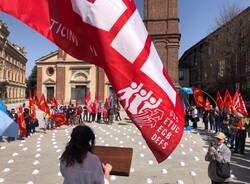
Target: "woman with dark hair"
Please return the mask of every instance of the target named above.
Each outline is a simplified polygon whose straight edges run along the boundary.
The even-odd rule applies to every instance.
[[[112,166],[109,164],[102,164],[97,156],[92,153],[92,149],[95,143],[95,135],[90,127],[84,126],[79,125],[73,129],[70,140],[66,147],[66,148],[61,157],[60,162],[60,170],[64,179],[64,184],[109,184],[108,180],[111,169],[112,171]]]

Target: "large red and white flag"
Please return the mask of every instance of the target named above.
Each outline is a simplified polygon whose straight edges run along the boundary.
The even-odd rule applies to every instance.
[[[159,57],[152,41],[135,6],[134,0],[38,0],[34,1],[26,0],[0,0],[0,9],[16,17],[46,37],[68,53],[76,58],[95,64],[104,69],[111,84],[118,95],[120,102],[130,117],[141,131],[143,136],[156,158],[158,162],[165,160],[175,148],[180,141],[183,133],[184,125],[184,110],[179,96]]]

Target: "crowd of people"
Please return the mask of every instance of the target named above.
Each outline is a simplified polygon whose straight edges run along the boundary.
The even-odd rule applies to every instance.
[[[101,104],[103,103],[99,103],[98,105],[86,106],[88,105],[80,106],[76,106],[73,104],[66,106],[61,106],[58,108],[55,106],[51,106],[50,113],[50,114],[46,112],[44,113],[45,129],[52,129],[56,128],[55,120],[50,116],[58,113],[62,113],[65,114],[66,122],[65,124],[73,126],[74,125],[82,125],[86,122],[90,123],[93,122],[109,124],[111,124],[115,121],[121,121],[122,119],[120,113],[121,110],[120,105],[115,105],[111,108],[104,107],[106,106]]]
[[[201,118],[204,124],[204,131],[210,132],[213,133],[222,132],[225,134],[226,138],[226,145],[236,153],[240,152],[238,153],[244,154],[245,148],[245,142],[247,135],[250,136],[250,123],[249,119],[245,118],[243,118],[240,114],[236,114],[230,113],[225,110],[220,110],[217,108],[212,108],[208,111],[203,109],[198,110],[196,106],[191,106],[186,109],[185,120],[185,127],[189,126],[191,120],[193,128],[193,129],[197,129],[197,123],[200,119]]]
[[[18,139],[22,140],[26,137],[28,137],[36,132],[36,127],[38,127],[39,126],[37,118],[32,118],[30,115],[30,109],[26,107],[26,105],[24,102],[23,104],[17,111],[15,108],[11,108],[11,110],[10,111],[6,105],[6,111],[8,115],[19,127],[20,131],[19,130],[19,135]],[[20,118],[18,114],[19,112],[20,114],[20,108],[24,109],[23,110],[22,115],[23,113],[23,119],[25,124],[24,128],[25,129],[21,131]],[[6,137],[6,138],[8,142],[13,141],[16,139],[13,137]],[[2,136],[0,136],[0,141],[3,142],[4,140]]]

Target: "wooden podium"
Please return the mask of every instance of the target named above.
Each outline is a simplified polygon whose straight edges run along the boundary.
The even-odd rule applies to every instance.
[[[93,149],[93,153],[97,155],[100,159],[103,164],[108,163],[112,165],[112,170],[110,174],[112,175],[125,176],[129,176],[130,172],[131,163],[133,150],[132,148],[125,148],[115,147],[99,146],[95,146]]]

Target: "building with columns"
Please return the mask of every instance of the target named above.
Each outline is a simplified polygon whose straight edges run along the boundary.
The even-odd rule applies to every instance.
[[[91,90],[91,96],[93,100],[97,94],[98,95],[98,99],[102,100],[107,97],[110,89],[110,86],[106,77],[102,69],[92,64],[87,63],[83,61],[79,61],[60,49],[47,55],[37,60],[37,94],[39,98],[43,93],[48,101],[54,96],[55,96],[57,100],[67,102],[78,99],[80,103],[82,103],[86,93]]]
[[[25,49],[11,43],[7,40],[7,38],[10,33],[7,26],[4,22],[0,21],[0,96],[3,101],[7,103],[18,102],[23,101],[25,98],[25,92],[26,88],[25,77],[26,65],[27,61]]]
[[[38,98],[43,92],[48,100],[54,96],[59,100],[63,100],[67,103],[70,99],[74,100],[77,99],[82,100],[87,91],[91,90],[91,98],[94,99],[96,94],[101,102],[107,97],[112,89],[103,70],[98,67],[76,59],[59,49],[59,50],[49,54],[37,60],[37,88]],[[178,5],[178,0],[144,0],[144,22],[147,29],[153,40],[159,55],[165,67],[176,86],[179,86],[178,63],[178,55],[180,35],[179,30]]]

